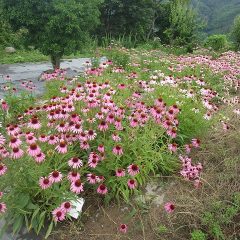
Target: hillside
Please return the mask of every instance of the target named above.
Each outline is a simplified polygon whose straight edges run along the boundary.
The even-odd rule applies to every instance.
[[[223,33],[228,32],[232,25],[233,21],[236,16],[240,14],[240,0],[193,0],[194,6],[196,6],[201,16],[207,21],[207,25],[206,30],[209,33]]]

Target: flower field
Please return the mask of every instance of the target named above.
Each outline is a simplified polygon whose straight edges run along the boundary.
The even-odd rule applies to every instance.
[[[131,203],[132,196],[140,194],[142,188],[153,176],[176,176],[190,183],[189,188],[200,191],[205,182],[201,175],[206,169],[201,159],[192,157],[192,153],[200,150],[205,143],[202,139],[212,130],[216,123],[220,122],[222,129],[226,135],[231,126],[228,116],[222,110],[223,106],[230,106],[234,118],[240,118],[239,96],[240,84],[240,53],[227,52],[215,59],[210,55],[197,54],[178,56],[164,53],[158,50],[128,49],[115,47],[101,50],[108,60],[101,63],[94,61],[85,63],[85,72],[74,78],[66,78],[64,69],[51,73],[47,73],[42,76],[46,84],[46,93],[39,99],[34,98],[34,89],[30,83],[22,82],[22,90],[16,90],[11,82],[5,84],[6,98],[1,103],[0,166],[0,216],[5,218],[8,225],[12,226],[15,234],[24,226],[29,230],[33,230],[38,234],[44,229],[46,238],[48,238],[55,226],[71,219],[69,212],[74,208],[73,202],[79,198],[96,197],[104,204],[108,204],[113,201]],[[176,199],[172,198],[165,202],[161,208],[162,212],[172,215],[177,207]],[[126,223],[119,223],[118,230],[119,234],[126,235],[131,230]],[[23,97],[19,92],[29,92]]]

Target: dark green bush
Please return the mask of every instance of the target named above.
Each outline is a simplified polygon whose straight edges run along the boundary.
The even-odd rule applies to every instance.
[[[205,44],[206,47],[211,48],[216,51],[218,51],[224,49],[226,47],[228,42],[227,39],[226,35],[219,34],[217,35],[212,35],[207,38]]]

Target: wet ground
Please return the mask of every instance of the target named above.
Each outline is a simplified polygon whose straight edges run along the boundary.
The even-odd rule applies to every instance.
[[[34,63],[12,64],[0,64],[0,98],[3,98],[4,94],[4,92],[2,88],[6,83],[6,76],[9,76],[14,84],[14,87],[18,89],[16,90],[20,90],[22,89],[21,82],[24,81],[29,81],[31,80],[36,87],[36,91],[33,91],[37,94],[42,94],[44,91],[44,87],[45,83],[40,81],[38,81],[38,79],[42,72],[46,71],[47,70],[52,69],[52,66],[50,62],[43,62],[41,63]],[[64,60],[61,64],[61,68],[68,69],[69,69],[68,73],[70,74],[69,78],[70,77],[84,71],[84,65],[83,65],[86,61],[90,61],[90,59],[88,58],[79,58],[81,59]],[[102,61],[106,60],[102,57]]]

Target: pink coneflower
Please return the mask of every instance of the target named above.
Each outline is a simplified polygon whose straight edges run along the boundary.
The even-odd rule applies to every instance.
[[[106,186],[103,184],[99,185],[99,187],[97,189],[97,193],[104,195],[107,194],[108,190]]]
[[[89,159],[88,162],[89,167],[94,168],[96,168],[97,165],[99,160],[94,158],[93,159]]]
[[[6,173],[7,169],[6,165],[5,165],[2,163],[0,163],[0,176],[4,175]]]
[[[90,146],[88,142],[86,141],[81,141],[80,144],[80,148],[84,150],[86,150],[90,148]]]
[[[63,133],[67,131],[68,129],[67,125],[64,123],[60,123],[60,124],[56,126],[56,128],[58,132],[62,132]]]
[[[61,141],[57,147],[55,148],[59,153],[63,154],[67,153],[67,145],[65,141]]]
[[[176,128],[172,127],[174,128],[170,128],[167,132],[168,135],[173,138],[176,138],[177,134],[177,132]]]
[[[41,177],[39,181],[39,184],[42,189],[46,189],[52,186],[52,183],[49,178],[45,177]]]
[[[20,146],[22,142],[19,138],[13,137],[10,139],[9,146],[9,147],[14,148],[16,148]]]
[[[98,150],[100,153],[104,153],[105,149],[103,144],[101,144],[98,146]]]
[[[8,111],[9,107],[7,103],[4,101],[2,101],[1,106],[3,111]]]
[[[83,166],[83,164],[82,160],[78,159],[80,158],[74,157],[72,158],[68,161],[68,165],[73,168],[79,168]]]
[[[43,134],[37,139],[41,142],[47,142],[48,141],[48,137],[45,135]]]
[[[91,173],[87,174],[87,181],[91,184],[95,184],[97,181],[97,176],[94,174]]]
[[[78,123],[74,124],[74,125],[70,127],[70,130],[74,133],[78,134],[82,132],[82,126],[79,124]]]
[[[39,153],[39,154],[34,157],[35,161],[38,163],[42,163],[45,159],[45,154],[42,152]]]
[[[139,124],[137,119],[135,118],[131,118],[130,125],[130,126],[134,128],[138,126]]]
[[[115,172],[117,177],[124,177],[125,175],[125,170],[123,169],[117,169]]]
[[[28,124],[28,127],[34,129],[39,129],[41,126],[41,124],[37,118],[32,118]]]
[[[54,145],[58,142],[58,138],[56,136],[52,135],[48,137],[48,142],[50,145]]]
[[[99,125],[98,124],[98,128],[100,131],[104,131],[103,132],[107,130],[109,126],[108,125],[105,121],[101,121]]]
[[[112,137],[113,141],[118,142],[120,142],[121,141],[121,137],[115,133],[111,135],[113,136]]]
[[[191,143],[192,141],[192,146],[196,148],[198,148],[200,145],[201,141],[198,139],[192,139]]]
[[[18,148],[14,148],[12,149],[11,158],[15,159],[19,159],[20,158],[24,155],[24,151],[22,149]]]
[[[75,171],[72,171],[68,173],[68,177],[67,177],[69,181],[73,182],[79,179],[80,179],[80,174],[79,173]]]
[[[139,168],[136,164],[130,164],[132,165],[128,166],[128,173],[132,176],[134,176],[139,173],[140,169]]]
[[[64,202],[62,203],[60,208],[66,213],[70,212],[70,211],[72,208],[72,206],[70,202]]]
[[[119,228],[119,231],[123,233],[127,233],[128,227],[126,224],[121,224]]]
[[[76,179],[78,180],[73,181],[71,184],[70,190],[75,193],[78,194],[84,191],[83,189],[83,185],[80,179]]]
[[[165,204],[164,207],[166,212],[171,213],[175,210],[175,205],[171,202],[169,202]]]
[[[189,154],[191,151],[193,146],[191,145],[193,144],[186,144],[185,147],[186,154],[187,152]]]
[[[37,155],[41,152],[41,149],[34,143],[33,143],[28,147],[27,151],[30,156],[35,157]]]
[[[126,85],[122,83],[123,84],[119,84],[118,86],[119,87],[117,88],[121,90],[126,88]]]
[[[177,150],[178,145],[175,143],[171,143],[173,144],[169,144],[168,147],[169,151],[174,152],[178,151]]]
[[[123,155],[123,150],[121,146],[120,145],[116,145],[113,149],[113,153],[116,155]]]
[[[26,135],[26,142],[29,144],[34,144],[36,141],[37,140],[36,137],[35,137],[32,135]]]
[[[61,172],[57,171],[52,171],[54,172],[51,172],[49,176],[49,180],[53,183],[57,183],[61,181],[62,181],[63,176]]]
[[[3,213],[5,213],[7,208],[5,203],[1,202],[0,205],[0,214]]]
[[[97,135],[95,131],[91,129],[87,131],[86,132],[87,138],[90,140],[94,140],[95,139]]]
[[[0,145],[4,145],[6,140],[4,136],[0,133]]]
[[[52,213],[54,221],[57,222],[61,222],[61,221],[65,220],[65,216],[66,212],[61,208],[56,208]]]
[[[132,189],[136,188],[137,184],[136,180],[133,179],[129,179],[127,183],[129,188]]]

